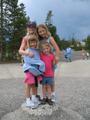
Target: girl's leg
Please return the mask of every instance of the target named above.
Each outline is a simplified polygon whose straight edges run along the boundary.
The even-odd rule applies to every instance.
[[[47,86],[46,85],[42,85],[42,90],[43,98],[46,98],[47,88]]]
[[[47,99],[46,95],[47,91],[46,85],[42,85],[42,89],[43,99],[42,98],[41,104],[44,104],[42,105],[46,104],[46,99]]]
[[[32,97],[31,98],[33,102],[37,107],[40,103],[36,96],[36,86],[34,85],[32,85]]]
[[[51,98],[51,92],[52,94],[51,89],[51,85],[47,85],[47,89],[48,97],[47,101],[49,105],[53,105],[53,102]]]
[[[30,95],[32,86],[28,84],[26,84],[25,89],[26,101],[26,106],[28,107],[35,108],[36,107],[33,102],[32,102],[30,98],[31,96]]]
[[[47,87],[48,99],[51,99],[51,95],[52,91],[51,90],[51,86],[49,85],[47,85]]]
[[[30,96],[30,89],[31,89],[29,84],[25,84],[25,92],[26,98],[30,98],[31,94]]]

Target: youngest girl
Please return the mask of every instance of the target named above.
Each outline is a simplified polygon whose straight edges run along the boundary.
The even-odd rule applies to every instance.
[[[51,87],[54,83],[54,66],[56,63],[54,54],[51,52],[51,47],[49,43],[48,42],[45,42],[41,43],[41,52],[40,56],[41,54],[41,59],[45,64],[45,71],[43,77],[42,83],[42,87],[43,97],[42,104],[45,104],[46,102],[50,105],[53,105],[53,101],[51,100],[52,94],[52,88]]]

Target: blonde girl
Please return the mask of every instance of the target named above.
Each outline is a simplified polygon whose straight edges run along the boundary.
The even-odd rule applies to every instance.
[[[31,35],[28,40],[29,46],[26,50],[27,51],[34,53],[34,56],[32,57],[25,55],[23,57],[24,61],[23,68],[25,75],[25,82],[24,80],[26,88],[25,90],[26,98],[26,106],[29,107],[34,108],[38,106],[39,102],[37,98],[36,97],[36,93],[35,80],[39,78],[36,77],[40,75],[44,72],[45,68],[44,62],[41,61],[40,58],[39,52],[37,48],[38,44],[38,40],[36,36],[35,35]]]
[[[52,47],[55,51],[55,59],[58,64],[60,57],[60,50],[54,39],[51,35],[46,25],[42,24],[41,24],[37,26],[37,31],[39,38],[40,43],[44,41],[48,42]],[[55,84],[53,84],[52,87],[52,99],[55,103]]]

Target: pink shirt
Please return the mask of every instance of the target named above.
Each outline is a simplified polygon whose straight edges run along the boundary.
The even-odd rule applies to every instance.
[[[41,59],[45,64],[45,69],[44,76],[49,77],[54,77],[54,73],[53,62],[55,59],[54,54],[50,53],[51,54],[47,55],[43,53],[40,54]]]

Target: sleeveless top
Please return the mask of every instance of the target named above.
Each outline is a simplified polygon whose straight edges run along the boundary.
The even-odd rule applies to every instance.
[[[55,50],[50,42],[51,38],[51,36],[50,36],[46,39],[42,39],[40,42],[40,43],[47,42],[51,45],[52,52],[53,52],[54,54]]]

